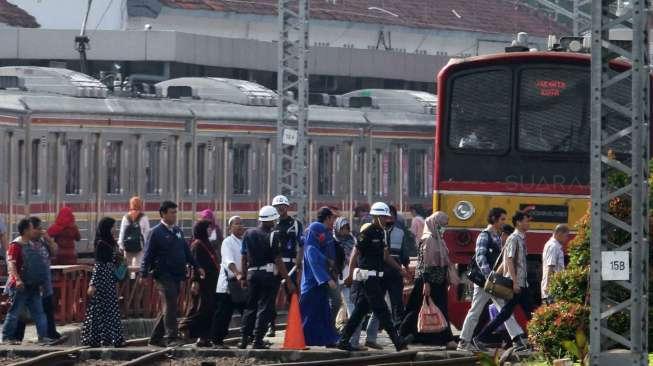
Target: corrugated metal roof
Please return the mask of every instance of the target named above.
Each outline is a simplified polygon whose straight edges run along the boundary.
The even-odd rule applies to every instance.
[[[531,8],[521,5],[519,1],[509,0],[331,0],[329,1],[312,1],[310,15],[314,19],[346,21],[381,24],[387,24],[419,28],[449,29],[512,34],[523,31],[538,36],[545,36],[549,34],[565,34],[570,31],[546,15]],[[273,15],[277,13],[277,0],[158,0],[165,6],[172,8],[250,14]]]

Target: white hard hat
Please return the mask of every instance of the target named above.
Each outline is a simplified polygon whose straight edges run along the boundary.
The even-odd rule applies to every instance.
[[[371,206],[370,215],[375,216],[391,216],[390,211],[388,205],[382,202],[376,202]]]
[[[281,205],[282,205],[291,206],[287,197],[283,195],[278,195],[274,197],[272,201],[272,206]]]
[[[260,221],[264,222],[277,220],[279,217],[279,215],[276,209],[272,206],[265,206],[260,209],[259,214],[259,221]]]

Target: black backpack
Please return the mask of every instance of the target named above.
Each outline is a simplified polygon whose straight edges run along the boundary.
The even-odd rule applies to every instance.
[[[124,248],[126,252],[131,253],[135,253],[139,252],[143,249],[143,245],[144,239],[142,234],[140,225],[140,221],[143,216],[144,215],[140,214],[135,221],[131,221],[131,219],[128,215],[127,217],[129,224],[125,230],[123,241]]]

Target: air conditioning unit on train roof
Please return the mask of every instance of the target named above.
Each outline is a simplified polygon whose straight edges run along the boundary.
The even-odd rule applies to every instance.
[[[364,89],[347,93],[342,96],[344,100],[349,100],[348,107],[359,107],[361,98],[370,98],[372,108],[389,111],[408,112],[424,114],[434,114],[436,103],[436,96],[430,93],[419,91],[392,89]],[[356,102],[352,106],[352,100]]]
[[[259,84],[252,82],[243,80],[211,77],[183,77],[160,82],[155,85],[157,95],[164,97],[168,97],[168,91],[169,87],[187,87],[191,88],[193,97],[205,100],[212,100],[245,105],[260,106],[276,106],[278,101],[278,97],[277,93]]]
[[[13,77],[20,79],[22,87],[27,91],[58,94],[76,97],[99,98],[106,98],[107,94],[106,86],[99,81],[87,75],[67,69],[29,66],[9,66],[7,67],[0,67],[0,76]]]

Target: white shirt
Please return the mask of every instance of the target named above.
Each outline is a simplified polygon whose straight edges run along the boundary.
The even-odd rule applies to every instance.
[[[548,266],[554,266],[553,271],[555,273],[564,270],[564,254],[562,246],[554,237],[551,237],[544,246],[542,257],[543,272],[541,284],[541,295],[543,299],[549,297],[545,290],[548,286],[549,279],[548,276]]]
[[[221,256],[222,258],[220,271],[216,289],[216,293],[228,293],[228,278],[234,278],[235,274],[229,270],[229,265],[234,264],[239,272],[242,271],[241,261],[242,257],[241,250],[242,240],[232,234],[223,240],[221,247]]]
[[[121,222],[119,234],[118,243],[120,249],[124,250],[124,237],[126,230],[129,225],[129,219],[127,215],[124,215]],[[149,220],[144,213],[139,222],[141,233],[143,236],[143,246],[147,240],[150,229],[150,225]]]

